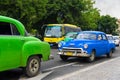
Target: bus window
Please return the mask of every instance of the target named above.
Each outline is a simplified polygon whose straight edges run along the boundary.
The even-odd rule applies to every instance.
[[[65,35],[66,34],[70,32],[78,32],[82,30],[78,27],[74,27],[66,26],[64,28]]]
[[[45,37],[61,37],[61,27],[59,26],[47,26],[45,30]]]

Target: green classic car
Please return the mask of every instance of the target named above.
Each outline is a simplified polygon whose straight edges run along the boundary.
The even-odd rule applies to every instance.
[[[27,31],[25,29],[24,25],[20,22],[19,21],[12,18],[7,17],[3,16],[0,16],[0,47],[1,45],[0,50],[0,71],[2,71],[18,68],[22,68],[27,76],[30,77],[32,77],[36,75],[40,72],[40,64],[41,60],[45,61],[49,60],[50,54],[50,46],[47,42],[43,42],[37,38],[33,37],[28,35]]]

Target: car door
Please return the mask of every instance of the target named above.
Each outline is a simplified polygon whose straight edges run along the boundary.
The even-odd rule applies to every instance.
[[[97,51],[96,55],[98,56],[102,55],[106,53],[107,43],[107,37],[106,39],[105,35],[101,34],[98,34],[96,47],[97,47]]]
[[[22,46],[24,42],[23,43],[22,38],[24,37],[20,36],[20,34],[16,27],[11,25],[14,25],[9,23],[4,22],[0,22],[0,46],[1,44],[0,51],[0,61],[1,65],[0,66],[0,70],[5,70],[18,67],[20,64],[20,60],[21,56]]]
[[[107,52],[108,47],[108,43],[109,43],[105,34],[102,34],[102,38],[103,42],[102,44],[103,50],[103,54],[106,54]]]

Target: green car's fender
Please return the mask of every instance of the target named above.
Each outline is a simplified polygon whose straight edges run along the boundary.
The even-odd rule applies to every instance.
[[[50,47],[48,43],[47,42],[33,41],[29,41],[27,42],[23,45],[23,46],[21,58],[22,58],[21,61],[22,59],[21,64],[21,66],[26,66],[27,60],[28,60],[30,56],[36,55],[40,56],[38,57],[40,58],[44,61],[48,60],[49,59],[50,51]],[[48,46],[49,46],[49,47],[48,48]]]

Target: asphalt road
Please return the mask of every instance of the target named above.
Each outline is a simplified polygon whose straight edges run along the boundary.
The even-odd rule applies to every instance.
[[[51,52],[54,57],[54,58],[55,59],[44,62],[41,63],[42,67],[41,65],[41,73],[37,76],[34,78],[27,78],[23,75],[22,70],[18,69],[8,71],[2,72],[0,72],[0,80],[41,80],[39,79],[46,80],[51,80],[58,77],[63,76],[66,74],[68,74],[76,71],[81,69],[81,70],[90,66],[94,66],[93,65],[101,63],[105,61],[110,60],[109,58],[106,58],[106,56],[104,56],[96,58],[96,60],[94,62],[90,63],[86,62],[85,59],[79,58],[70,58],[66,61],[62,61],[59,57],[59,55],[57,55],[57,49],[52,49]],[[115,58],[120,57],[120,47],[117,47],[115,52],[114,53],[112,58]]]

